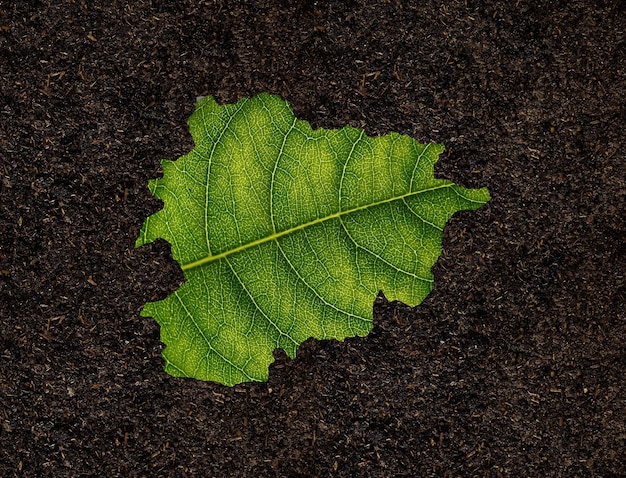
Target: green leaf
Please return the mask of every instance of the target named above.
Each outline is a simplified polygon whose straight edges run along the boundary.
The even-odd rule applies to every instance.
[[[389,299],[417,306],[433,288],[431,269],[441,252],[442,231],[447,220],[458,210],[475,210],[490,199],[487,189],[469,190],[433,176],[433,167],[444,147],[436,144],[421,145],[410,137],[392,133],[382,137],[369,138],[363,131],[347,126],[339,130],[312,129],[309,123],[296,119],[288,104],[278,97],[264,94],[234,104],[219,106],[211,96],[200,100],[188,123],[196,148],[175,162],[162,160],[163,178],[149,181],[150,192],[165,203],[163,209],[147,218],[135,246],[139,247],[161,237],[170,243],[173,256],[184,272],[186,283],[164,300],[146,304],[140,315],[154,317],[160,325],[167,373],[233,385],[241,382],[267,380],[274,349],[280,348],[293,358],[299,345],[308,338],[327,339],[366,335],[372,329],[373,301],[381,289]]]

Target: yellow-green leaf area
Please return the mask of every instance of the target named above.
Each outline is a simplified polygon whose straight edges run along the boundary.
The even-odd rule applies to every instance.
[[[165,203],[163,208],[146,219],[136,244],[137,248],[160,237],[170,243],[173,256],[183,270],[186,282],[166,299],[147,303],[140,314],[152,317],[160,324],[166,371],[173,375],[230,384],[267,380],[274,349],[281,348],[293,359],[300,344],[309,338],[342,340],[347,337],[367,335],[372,327],[372,303],[381,289],[387,298],[417,306],[433,288],[432,267],[440,255],[443,228],[454,212],[476,209],[490,199],[487,189],[465,189],[446,180],[434,178],[434,165],[444,148],[439,144],[421,144],[410,137],[393,133],[380,137],[368,137],[363,131],[349,126],[337,130],[313,129],[306,121],[297,120],[286,101],[266,93],[221,106],[211,96],[200,100],[188,122],[195,146],[191,152],[175,161],[162,161],[163,177],[149,181],[150,192]]]

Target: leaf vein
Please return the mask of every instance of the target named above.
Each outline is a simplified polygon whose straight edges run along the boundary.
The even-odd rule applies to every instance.
[[[402,269],[394,265],[379,255],[367,248],[359,244],[352,236],[347,229],[341,217],[339,219],[340,223],[346,234],[350,240],[357,248],[361,249],[387,265],[398,272],[402,273],[419,280],[426,282],[433,282],[433,279],[425,278],[418,276],[418,275]]]
[[[226,258],[226,262],[230,268],[234,276],[237,280],[245,292],[248,296],[251,302],[255,307],[263,316],[278,332],[281,336],[285,336],[294,343],[297,347],[299,344],[287,333],[283,332],[281,328],[273,321],[271,319],[256,302],[252,293],[248,289],[235,270],[233,266],[230,261]],[[276,347],[280,346],[277,339]]]
[[[439,189],[451,188],[454,185],[446,181],[445,183],[420,190],[410,192],[403,195],[386,199],[373,203],[362,205],[349,210],[340,211],[321,218],[318,218],[307,223],[303,224],[269,235],[215,255],[209,255],[192,262],[182,265],[181,268],[184,271],[215,261],[219,260],[228,256],[279,238],[295,232],[329,220],[354,213],[361,210],[372,208],[379,205],[389,203],[419,194]]]
[[[254,381],[254,378],[249,375],[240,367],[235,364],[226,357],[221,353],[213,346],[211,341],[204,333],[203,329],[199,326],[194,317],[190,312],[182,299],[179,294],[178,291],[174,291],[174,294],[190,319],[194,326],[201,335],[204,340],[207,344],[210,350],[212,351],[231,366],[239,371],[249,379]]]
[[[297,276],[300,281],[310,290],[326,305],[332,308],[338,312],[343,314],[349,317],[353,317],[358,319],[362,321],[367,321],[367,319],[352,313],[343,310],[339,308],[335,305],[331,303],[319,294],[316,289],[307,282],[298,271],[296,267],[291,262],[281,246],[278,240],[275,240],[276,243],[281,253],[291,268]]]

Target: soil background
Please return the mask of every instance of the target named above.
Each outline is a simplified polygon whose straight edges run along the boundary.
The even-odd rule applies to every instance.
[[[219,477],[626,476],[626,183],[626,5],[624,1],[547,1],[525,2],[452,1],[165,1],[0,1],[0,476]],[[434,268],[436,290],[416,309],[378,297],[374,304],[375,327],[370,336],[343,341],[306,341],[293,361],[278,351],[267,383],[227,386],[173,378],[163,372],[158,325],[138,313],[145,302],[164,298],[182,284],[182,275],[163,241],[136,250],[133,245],[145,217],[162,207],[147,190],[147,181],[160,175],[159,159],[175,159],[194,147],[186,125],[198,95],[212,95],[224,103],[266,91],[288,99],[297,116],[316,127],[337,128],[349,124],[378,136],[393,131],[447,145],[435,173],[466,187],[489,187],[493,200],[478,211],[457,213],[445,230],[442,256]]]

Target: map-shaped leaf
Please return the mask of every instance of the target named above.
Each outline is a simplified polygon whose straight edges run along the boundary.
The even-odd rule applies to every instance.
[[[175,162],[162,160],[163,178],[149,181],[150,192],[164,202],[164,208],[146,219],[136,247],[163,238],[171,244],[172,255],[181,266],[187,282],[164,300],[146,304],[140,315],[154,317],[160,325],[167,373],[233,385],[244,381],[266,381],[274,350],[281,347],[293,359],[298,346],[308,338],[327,339],[366,335],[372,329],[373,301],[381,289],[389,299],[417,306],[433,288],[431,269],[441,252],[442,230],[447,220],[458,210],[474,210],[490,199],[487,189],[470,190],[434,177],[433,167],[444,147],[434,144],[422,145],[411,138],[394,133],[373,138],[350,126],[337,130],[312,129],[309,123],[296,119],[288,104],[278,97],[262,94],[233,105],[218,105],[212,97],[202,99],[188,122],[196,148]]]

